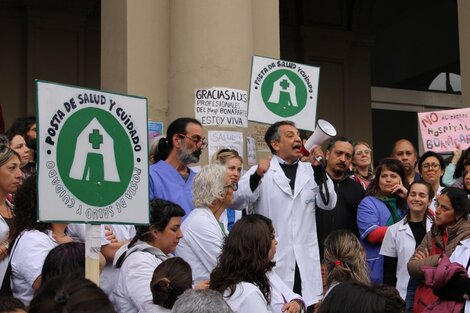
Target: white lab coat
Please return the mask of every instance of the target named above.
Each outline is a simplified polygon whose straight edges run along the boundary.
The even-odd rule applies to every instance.
[[[43,232],[36,230],[24,230],[16,240],[13,252],[11,256],[11,266],[12,270],[11,275],[11,285],[13,296],[23,302],[24,306],[29,306],[35,291],[32,286],[36,279],[40,276],[44,262],[49,252],[59,244],[52,236],[52,231],[48,230]]]
[[[271,287],[271,300],[269,308],[273,313],[282,313],[282,307],[287,303],[295,299],[297,299],[304,302],[303,298],[299,295],[293,292],[281,279],[274,271],[269,271],[267,275],[269,279]]]
[[[176,249],[176,255],[181,257],[192,267],[193,282],[196,284],[209,278],[211,272],[215,267],[217,263],[217,259],[221,253],[223,242],[227,233],[223,233],[219,223],[210,209],[206,208],[195,208],[190,213],[188,217],[183,222],[181,228],[183,235]]]
[[[170,257],[157,248],[150,245],[142,241],[138,241],[128,250],[128,244],[124,245],[116,252],[113,265],[116,265],[117,261],[123,253],[126,253],[126,257],[119,271],[119,276],[114,290],[111,297],[111,300],[115,308],[118,313],[137,313],[142,307],[143,303],[152,301],[152,295],[150,287],[150,283],[152,279],[155,268],[162,262]]]
[[[140,309],[139,313],[171,313],[171,310],[163,307],[152,302],[147,302],[143,304],[141,309]]]
[[[8,225],[2,216],[0,214],[0,245],[4,245],[3,244],[7,239],[8,241],[9,233],[9,229]],[[0,286],[3,281],[5,273],[9,263],[9,255],[2,260],[0,262]]]
[[[267,302],[258,287],[251,283],[246,282],[242,282],[237,284],[234,294],[228,297],[230,293],[230,289],[227,289],[224,293],[224,298],[227,303],[234,312],[235,313],[245,313],[249,312],[258,313],[271,313],[268,307]]]
[[[397,271],[396,275],[397,279],[396,288],[399,292],[402,299],[406,299],[407,288],[410,277],[407,268],[407,264],[412,255],[414,254],[416,246],[416,242],[411,229],[408,223],[406,223],[406,217],[398,222],[388,227],[381,247],[380,254],[385,256],[397,258]],[[428,217],[426,220],[426,231],[430,231],[432,224],[432,219]]]
[[[460,264],[464,267],[466,267],[469,261],[470,257],[470,239],[466,239],[461,241],[461,245],[457,246],[452,254],[448,259],[452,262],[456,262]],[[470,300],[467,300],[465,303],[464,313],[470,313]],[[468,275],[470,278],[470,273],[468,268],[467,271]]]
[[[260,185],[252,192],[249,185],[250,177],[256,170],[257,166],[252,167],[240,180],[237,196],[244,199],[253,204],[254,212],[268,217],[272,220],[278,239],[278,243],[275,272],[279,275],[289,288],[293,289],[296,261],[298,266],[302,280],[302,293],[308,307],[317,302],[322,298],[322,280],[320,266],[320,259],[316,231],[315,209],[316,205],[321,208],[329,210],[335,207],[337,198],[331,178],[327,178],[327,184],[329,189],[330,201],[326,206],[321,199],[318,186],[314,179],[313,169],[310,163],[299,162],[297,170],[294,192],[292,193],[289,180],[280,166],[278,158],[274,156],[270,163],[270,167],[261,180]]]

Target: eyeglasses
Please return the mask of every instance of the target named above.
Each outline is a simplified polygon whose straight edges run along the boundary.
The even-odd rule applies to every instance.
[[[207,143],[203,141],[206,139],[197,135],[190,137],[184,134],[176,134],[181,138],[186,138],[190,140],[198,146],[199,145],[201,149],[203,149],[207,147]]]
[[[366,149],[362,150],[357,150],[353,153],[355,153],[355,155],[361,156],[362,154],[369,155],[370,155],[370,154],[372,150],[370,149]]]
[[[440,164],[436,163],[425,163],[427,164],[422,164],[422,169],[426,170],[433,169],[431,170],[435,170],[439,168],[440,168]]]
[[[228,185],[224,186],[224,188],[232,188],[233,191],[237,191],[238,189],[238,183],[236,182],[234,182]]]

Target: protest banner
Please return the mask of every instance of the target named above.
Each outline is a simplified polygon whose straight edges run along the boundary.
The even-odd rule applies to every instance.
[[[424,148],[426,152],[430,150],[437,152],[450,152],[455,150],[459,145],[460,149],[465,149],[470,146],[470,108],[463,109],[459,109],[418,113],[418,121]]]
[[[297,128],[307,130],[314,131],[316,124],[316,118],[317,100],[319,77],[319,68],[298,63],[281,60],[262,57],[254,56],[252,61],[252,65],[248,114],[248,120],[264,123],[271,124],[280,120],[289,120],[296,123]]]
[[[247,91],[242,90],[218,87],[214,87],[212,88],[195,90],[195,117],[205,126],[230,126],[246,128],[248,126],[247,119]]]
[[[38,137],[38,204],[39,220],[49,222],[73,222],[98,224],[102,223],[145,224],[149,222],[148,154],[147,123],[147,99],[139,97],[118,94],[42,81],[36,81],[37,99]]]

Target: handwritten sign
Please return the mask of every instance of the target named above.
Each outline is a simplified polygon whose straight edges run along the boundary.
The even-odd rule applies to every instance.
[[[195,115],[202,125],[213,126],[227,126],[242,127],[246,128],[248,126],[247,119],[247,92],[243,90],[214,87],[207,89],[197,89],[195,92]]]
[[[163,122],[149,121],[148,122],[148,132],[149,146],[150,146],[153,140],[157,137],[163,135]]]
[[[209,159],[211,159],[214,153],[223,148],[233,149],[237,151],[242,158],[244,154],[243,145],[243,133],[234,131],[208,131],[208,147]]]
[[[418,113],[418,119],[424,147],[426,151],[431,150],[437,152],[447,152],[454,151],[459,145],[461,149],[465,149],[470,146],[470,108],[465,109],[460,109],[440,111]]]
[[[247,137],[249,136],[246,137],[247,141],[247,162],[249,166],[252,166],[256,164],[257,163],[256,156],[256,142],[254,138],[252,137]]]

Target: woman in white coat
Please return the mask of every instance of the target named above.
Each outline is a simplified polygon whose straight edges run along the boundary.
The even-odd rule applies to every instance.
[[[196,284],[209,278],[210,273],[216,265],[217,259],[221,252],[223,242],[227,234],[223,224],[219,220],[220,216],[231,203],[233,199],[233,194],[237,189],[237,184],[231,182],[229,175],[226,171],[225,167],[217,164],[210,164],[203,167],[197,174],[194,179],[192,188],[193,200],[195,207],[184,221],[181,228],[184,236],[181,240],[176,250],[176,255],[181,257],[190,264],[193,272],[193,279]]]
[[[40,287],[42,280],[41,273],[44,262],[48,254],[52,249],[60,244],[72,241],[72,238],[66,235],[65,231],[67,224],[59,223],[46,223],[37,221],[37,191],[36,174],[34,173],[26,179],[16,193],[15,198],[15,216],[10,235],[10,240],[12,243],[10,249],[11,277],[11,289],[14,297],[20,300],[27,306],[28,306],[36,290]]]
[[[165,260],[171,257],[183,235],[180,229],[181,224],[181,220],[185,213],[183,209],[178,205],[166,200],[156,199],[151,202],[150,217],[150,225],[136,227],[136,234],[129,244],[124,245],[116,252],[114,264],[119,268],[119,277],[111,298],[117,312],[128,313],[136,313],[141,309],[143,304],[152,300],[152,294],[150,288],[150,284],[154,270],[161,263]]]
[[[272,260],[276,252],[277,243],[271,220],[263,216],[254,214],[244,217],[236,223],[226,239],[216,267],[212,272],[210,278],[210,288],[222,293],[226,301],[235,313],[242,312],[255,312],[259,313],[276,312],[283,312],[298,313],[305,308],[304,299],[292,292],[272,270],[275,264]]]
[[[14,214],[12,204],[7,199],[7,195],[15,192],[21,183],[22,177],[22,173],[20,169],[20,157],[15,151],[4,145],[0,145],[0,285],[3,281],[5,272],[8,266],[9,261],[9,257],[8,251],[10,243],[9,238],[9,231],[13,222]]]
[[[399,292],[402,299],[407,300],[407,308],[410,309],[413,304],[414,294],[417,283],[412,282],[408,288],[410,278],[407,268],[407,263],[417,247],[418,247],[425,235],[431,228],[433,220],[433,212],[429,207],[434,196],[434,192],[432,186],[423,180],[412,182],[407,195],[408,214],[400,221],[390,226],[387,230],[381,247],[380,254],[384,256],[384,283],[396,287]]]

